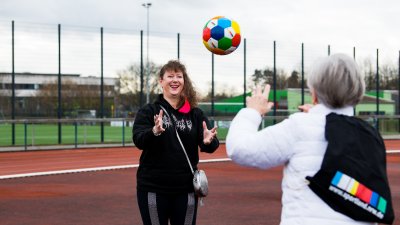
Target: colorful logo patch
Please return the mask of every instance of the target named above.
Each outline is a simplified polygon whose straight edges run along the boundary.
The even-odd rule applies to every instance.
[[[370,212],[380,218],[383,218],[383,215],[386,211],[387,202],[386,199],[362,184],[353,178],[339,171],[337,171],[331,182],[330,190],[337,194],[342,196],[345,199],[352,202]]]

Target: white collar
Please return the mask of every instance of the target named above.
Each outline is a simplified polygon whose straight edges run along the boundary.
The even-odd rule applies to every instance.
[[[337,109],[330,108],[322,104],[317,104],[309,110],[309,113],[313,113],[320,114],[328,115],[329,113],[333,112],[337,114],[340,114],[349,116],[353,116],[354,114],[354,110],[352,106],[346,106],[342,108],[335,108]]]

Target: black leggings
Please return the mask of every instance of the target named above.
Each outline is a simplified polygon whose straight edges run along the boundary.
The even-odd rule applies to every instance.
[[[163,194],[148,192],[137,191],[137,199],[142,219],[144,225],[168,225],[168,220],[171,225],[196,225],[196,219],[198,199],[194,193],[172,194]]]

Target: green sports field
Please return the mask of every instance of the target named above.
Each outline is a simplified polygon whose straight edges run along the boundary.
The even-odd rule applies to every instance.
[[[25,139],[26,141],[26,145],[30,146],[32,145],[36,146],[41,145],[58,145],[58,124],[28,124],[26,127],[26,135],[25,132],[25,128],[24,124],[15,124],[15,141],[17,146],[25,145]],[[87,144],[101,144],[101,129],[100,125],[77,125],[77,131],[75,136],[75,126],[73,125],[67,124],[62,126],[61,135],[62,133],[62,140],[61,144],[75,144],[75,139],[78,145]],[[104,125],[104,143],[131,143],[131,127],[123,127]],[[0,124],[0,147],[11,146],[12,144],[12,126],[9,124]],[[227,128],[218,128],[218,137],[223,140],[225,139],[227,132]]]
[[[15,129],[16,134],[15,139],[16,145],[25,145],[25,135],[26,137],[27,145],[54,145],[58,144],[58,124],[27,124],[26,135],[25,134],[25,126],[22,124],[16,124]],[[101,130],[100,125],[78,125],[76,136],[75,133],[75,125],[62,125],[61,133],[62,135],[62,140],[61,144],[74,144],[76,139],[78,144],[90,144],[101,143]],[[104,126],[104,143],[122,143],[124,135],[124,142],[130,142],[131,138],[131,127],[120,127]],[[12,142],[11,139],[12,128],[10,124],[0,124],[0,146],[10,146]]]

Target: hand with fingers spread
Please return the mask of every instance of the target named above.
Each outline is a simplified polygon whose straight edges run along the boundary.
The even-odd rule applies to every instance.
[[[260,114],[262,116],[270,111],[274,104],[273,102],[269,102],[268,99],[269,94],[270,90],[270,85],[267,84],[265,87],[264,92],[261,91],[261,87],[257,86],[252,93],[252,96],[248,96],[246,99],[247,108],[251,108],[257,110]]]
[[[163,110],[160,110],[159,114],[154,115],[154,121],[155,125],[152,130],[154,135],[157,136],[158,136],[163,132],[166,130],[163,128]]]
[[[203,142],[205,145],[209,145],[216,136],[217,134],[217,126],[216,126],[213,128],[209,130],[208,129],[205,121],[203,121],[203,138],[204,136]]]

